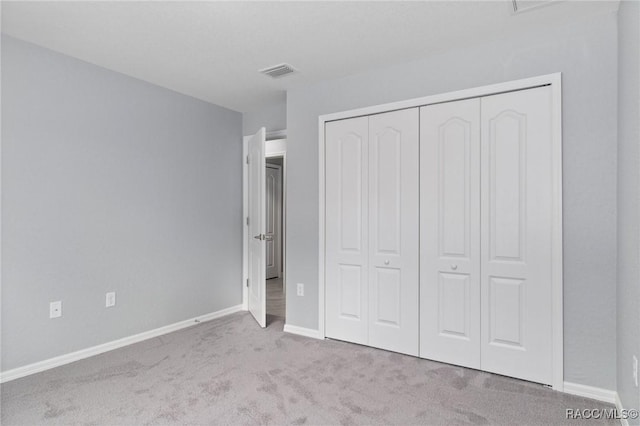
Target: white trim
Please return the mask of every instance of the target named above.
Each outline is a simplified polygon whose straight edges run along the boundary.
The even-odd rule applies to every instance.
[[[175,323],[127,337],[77,351],[9,370],[0,373],[0,383],[5,383],[9,381],[54,368],[106,352],[166,334],[225,316],[242,310],[242,305],[237,305],[228,308]]]
[[[562,97],[561,74],[560,73],[549,76],[552,94],[552,109],[551,113],[552,119],[552,182],[553,194],[552,207],[553,211],[552,218],[552,250],[551,263],[552,304],[551,308],[552,316],[552,357],[553,389],[563,392],[564,382],[564,367],[563,312],[563,211],[562,180]]]
[[[280,158],[281,156],[283,159],[286,155],[286,151],[276,151],[265,154],[265,158]]]
[[[616,391],[569,382],[564,382],[564,393],[566,393],[574,395],[593,399],[612,404],[616,404],[617,395]]]
[[[319,219],[318,223],[319,233],[319,237],[318,242],[319,246],[318,257],[319,255],[318,272],[318,298],[319,302],[318,319],[318,331],[321,338],[326,337],[325,330],[325,238],[325,148],[325,116],[320,116],[318,125],[319,131]]]
[[[282,153],[283,178],[282,185],[282,258],[282,267],[283,291],[285,299],[285,320],[286,318],[286,299],[287,277],[287,211],[287,158],[286,151]]]
[[[554,140],[552,185],[554,198],[553,202],[554,214],[552,226],[552,290],[553,294],[552,307],[552,364],[552,388],[561,392],[566,384],[563,380],[564,376],[563,329],[563,253],[562,230],[562,127],[561,72],[546,75],[418,98],[323,115],[318,117],[319,139],[319,244],[318,265],[319,317],[318,332],[325,338],[325,241],[324,237],[325,231],[325,137],[324,133],[326,122],[439,103],[479,97],[549,85],[552,89],[552,136]]]
[[[620,399],[619,395],[616,391],[615,394],[615,404],[617,413],[620,414],[624,412],[624,408]],[[620,417],[620,422],[622,426],[629,426],[629,423],[628,419]]]
[[[282,138],[280,139],[271,139],[265,141],[265,157],[267,158],[277,156],[281,156],[285,154],[287,147],[287,138]]]
[[[266,168],[271,168],[277,170],[280,176],[280,202],[278,207],[279,211],[279,223],[277,226],[280,239],[277,252],[273,255],[277,259],[278,267],[277,276],[271,278],[283,278],[283,288],[284,286],[284,242],[285,240],[284,231],[284,161],[284,156],[270,155],[264,158],[283,158],[283,166],[266,162],[265,164]]]
[[[286,282],[287,284],[286,275],[286,252],[287,220],[287,164],[286,145],[284,151],[274,151],[264,156],[267,158],[282,158],[282,269],[283,291],[285,295],[285,301],[286,299]],[[285,304],[285,319],[286,317],[286,302]]]
[[[243,139],[242,170],[243,176],[243,214],[242,218],[243,240],[243,268],[241,288],[242,288],[242,309],[248,311],[248,292],[247,281],[249,277],[248,262],[248,227],[247,222],[248,214],[248,166],[246,160],[248,153],[248,142],[251,136],[245,136]]]
[[[287,333],[303,336],[316,339],[325,339],[318,330],[301,327],[295,326],[289,324],[285,324],[283,331]]]
[[[375,114],[397,110],[429,105],[433,104],[492,95],[542,86],[556,84],[561,80],[561,73],[554,73],[535,77],[511,81],[440,94],[372,106],[318,116],[322,123],[337,120]]]

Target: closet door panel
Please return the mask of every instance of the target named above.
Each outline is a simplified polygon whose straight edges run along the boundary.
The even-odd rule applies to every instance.
[[[472,99],[422,107],[420,111],[420,353],[421,357],[474,368],[480,368],[480,123],[480,99]]]
[[[369,345],[380,348],[412,355],[418,355],[418,342],[419,312],[418,295],[419,203],[418,108],[369,116],[369,239],[370,288],[369,311],[370,316]]]
[[[552,239],[552,181],[551,88],[547,86],[482,98],[482,135],[481,139],[482,161],[482,294],[482,369],[488,371],[551,385],[552,375],[551,259]]]
[[[325,331],[327,337],[363,344],[368,344],[368,299],[369,289],[368,252],[369,248],[368,237],[368,179],[368,119],[364,117],[326,123],[325,132],[325,182],[326,198],[325,205],[326,237],[325,296],[326,294]]]

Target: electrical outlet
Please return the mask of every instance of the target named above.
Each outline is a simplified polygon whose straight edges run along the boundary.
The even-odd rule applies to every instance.
[[[107,307],[111,307],[115,306],[116,302],[116,293],[114,292],[108,292],[107,294],[106,292],[105,306]]]
[[[302,283],[297,283],[297,296],[304,296],[304,284]]]
[[[638,381],[638,360],[637,356],[634,355],[633,358],[633,377],[636,388],[637,387],[639,386]]]
[[[62,316],[62,302],[60,301],[53,301],[55,302],[50,302],[50,309],[49,316],[50,314],[50,319],[58,318]]]

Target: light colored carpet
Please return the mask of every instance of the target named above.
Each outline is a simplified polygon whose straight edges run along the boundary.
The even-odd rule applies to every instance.
[[[77,424],[113,424],[122,425],[155,424],[439,424],[453,425],[474,424],[576,424],[580,422],[565,420],[565,408],[610,408],[606,404],[553,391],[538,385],[494,375],[337,341],[321,341],[283,333],[283,321],[273,321],[267,329],[260,329],[249,314],[244,312],[235,314],[5,384],[1,386],[2,425]],[[603,421],[589,420],[584,424],[597,425]]]

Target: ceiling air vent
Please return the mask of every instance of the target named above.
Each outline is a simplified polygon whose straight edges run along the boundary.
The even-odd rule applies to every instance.
[[[295,70],[291,65],[283,63],[278,65],[259,70],[259,72],[269,76],[273,78],[278,78],[283,76],[294,72]]]

